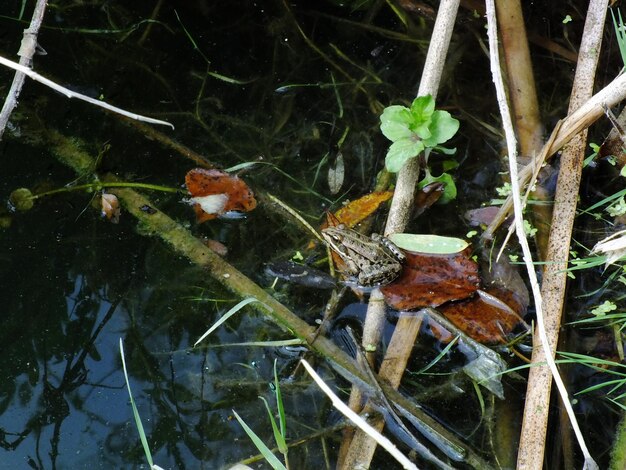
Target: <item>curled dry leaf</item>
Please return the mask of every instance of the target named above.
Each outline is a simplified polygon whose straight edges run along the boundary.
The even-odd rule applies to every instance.
[[[328,183],[331,194],[334,195],[338,193],[343,185],[344,181],[345,173],[345,168],[343,154],[339,151],[336,158],[335,165],[333,166],[329,166],[328,175]]]
[[[477,290],[480,284],[480,279],[478,273],[478,265],[469,257],[470,247],[458,253],[450,254],[429,254],[409,252],[405,252],[407,258],[401,276],[391,284],[381,287],[386,303],[397,310],[409,310],[427,307],[437,307],[449,301],[465,299],[473,295]]]
[[[192,196],[189,201],[193,206],[196,213],[198,224],[213,219],[230,211],[247,212],[253,210],[256,206],[256,201],[252,192],[245,182],[237,176],[215,169],[207,170],[200,167],[189,171],[185,178],[187,188]]]
[[[111,223],[118,224],[121,213],[120,207],[118,199],[115,195],[108,193],[103,192],[101,196],[101,200],[102,216],[107,218]]]

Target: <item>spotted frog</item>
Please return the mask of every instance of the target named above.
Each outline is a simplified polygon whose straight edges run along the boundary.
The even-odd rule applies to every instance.
[[[406,258],[403,252],[387,238],[377,234],[368,237],[342,225],[322,229],[322,236],[331,249],[336,252],[346,265],[342,272],[348,276],[356,279],[361,286],[369,287],[387,284],[394,280],[401,272]]]

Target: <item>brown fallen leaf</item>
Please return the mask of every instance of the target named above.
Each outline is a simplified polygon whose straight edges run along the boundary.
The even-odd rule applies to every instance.
[[[196,213],[197,222],[201,223],[212,219],[231,211],[247,212],[253,210],[256,206],[256,201],[252,192],[245,182],[235,175],[214,169],[195,168],[186,173],[185,183],[192,197],[189,201],[193,206]]]
[[[439,182],[435,182],[425,186],[422,188],[417,190],[415,197],[415,210],[414,217],[420,215],[438,201],[444,193],[445,185]]]
[[[478,265],[469,256],[472,250],[468,247],[461,252],[448,255],[405,252],[407,258],[403,271],[397,280],[381,288],[387,304],[398,310],[409,310],[427,307],[437,307],[447,302],[468,298],[476,292],[480,284],[480,279],[478,273]]]
[[[524,321],[516,309],[522,308],[514,302],[513,296],[506,292],[498,289],[494,289],[490,292],[478,290],[476,295],[469,299],[442,305],[438,310],[458,328],[473,339],[484,344],[505,344],[515,332],[521,332],[528,331],[529,327]]]

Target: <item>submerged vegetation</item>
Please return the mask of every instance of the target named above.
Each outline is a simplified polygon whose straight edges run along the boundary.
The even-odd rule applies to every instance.
[[[3,135],[1,197],[8,203],[1,211],[4,360],[0,368],[0,462],[42,468],[86,468],[96,460],[114,468],[133,468],[146,462],[154,468],[229,468],[237,463],[278,468],[391,468],[389,457],[371,439],[375,429],[403,467],[428,468],[592,468],[622,468],[626,405],[624,362],[626,240],[624,234],[625,116],[614,117],[609,109],[626,97],[621,56],[626,49],[621,12],[606,20],[606,2],[554,2],[544,5],[497,2],[497,9],[522,13],[499,18],[500,53],[487,41],[483,4],[457,10],[458,2],[248,2],[49,1],[35,42],[47,55],[33,55],[32,67],[39,75],[91,98],[132,112],[124,117],[63,96],[27,80]],[[548,416],[550,374],[536,382],[544,367],[539,338],[531,333],[541,313],[581,430],[578,447],[567,423]],[[511,191],[508,160],[514,165],[518,148],[525,212],[515,219],[531,242],[542,286],[535,286],[516,260],[531,261],[507,235]],[[0,6],[0,56],[14,58],[36,1]],[[305,369],[313,368],[340,399],[370,420],[359,430],[335,411]],[[490,65],[501,54],[511,109],[511,126],[493,87]],[[157,128],[135,119],[135,112],[176,126]],[[7,95],[13,71],[2,69],[0,89]]]

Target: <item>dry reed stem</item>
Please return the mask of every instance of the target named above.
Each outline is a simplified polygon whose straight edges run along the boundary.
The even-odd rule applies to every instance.
[[[562,154],[554,205],[554,210],[541,291],[549,350],[534,348],[532,359],[533,364],[545,363],[547,354],[553,354],[557,344],[565,295],[567,276],[566,272],[586,144],[586,129],[575,136],[565,148]],[[552,378],[549,370],[545,365],[530,368],[518,460],[518,468],[540,468],[543,462],[544,444],[546,435]],[[569,113],[573,113],[592,96],[594,80],[602,41],[608,0],[595,0],[590,3],[579,53],[577,66],[569,108]],[[590,462],[591,458],[571,410],[566,408],[577,438],[585,456],[587,466],[596,465]],[[559,390],[564,401],[569,404],[567,394]],[[539,339],[536,332],[533,343],[537,345]],[[555,379],[560,389],[559,381]]]
[[[532,260],[532,255],[524,232],[519,182],[517,171],[517,146],[509,109],[504,89],[504,85],[500,70],[498,50],[494,0],[487,0],[488,31],[492,72],[505,134],[509,156],[513,202],[515,211],[515,221],[516,233],[522,249],[532,289],[537,315],[537,330],[541,345],[545,352],[545,359],[559,391],[582,450],[585,456],[585,468],[598,468],[590,455],[581,434],[565,388],[558,372],[551,350],[552,345],[547,336],[542,303],[542,298]],[[525,455],[520,451],[517,468],[524,469],[542,469],[545,440],[535,437],[536,443],[535,451],[540,455]],[[547,403],[543,410],[531,409],[531,413],[547,413],[548,409]],[[529,392],[533,389],[529,385]],[[528,408],[528,398],[526,404]]]
[[[417,96],[430,95],[436,97],[459,5],[459,0],[441,0],[432,34]],[[409,316],[402,316],[398,321],[379,374],[380,378],[388,383],[393,387],[397,388],[403,375],[421,324],[421,317]],[[412,210],[419,171],[418,158],[410,159],[399,172],[384,234],[403,232],[408,222]],[[356,460],[361,465],[369,465],[376,447],[364,433],[356,431],[346,458],[342,463],[341,469],[355,468]],[[363,344],[379,344],[381,331],[379,330],[374,336],[363,337]],[[365,321],[364,330],[373,331],[368,325],[373,321],[368,315]],[[384,426],[384,420],[379,420],[375,426],[381,430]]]
[[[499,32],[502,44],[502,53],[505,63],[507,90],[511,101],[514,125],[521,155],[525,157],[532,157],[540,151],[543,145],[543,126],[541,122],[531,59],[521,6],[519,0],[496,0],[496,9]],[[547,248],[549,229],[549,224],[552,214],[551,204],[535,205],[532,215],[532,223],[538,230],[535,240],[540,254],[545,255]],[[534,194],[534,199],[545,200],[551,196],[542,188],[537,188]]]
[[[506,67],[506,71],[508,96],[511,100],[514,124],[520,148],[520,153],[524,156],[531,156],[540,150],[543,144],[543,128],[540,116],[532,65],[520,0],[496,0],[497,19],[502,46],[502,52]]]

